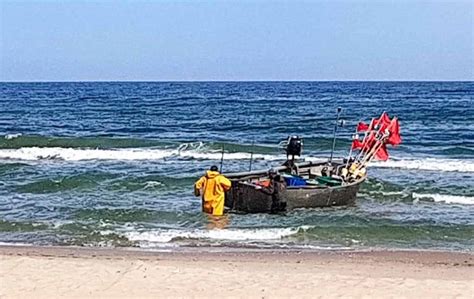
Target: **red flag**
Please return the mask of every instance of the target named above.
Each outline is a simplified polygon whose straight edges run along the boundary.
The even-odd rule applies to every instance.
[[[391,121],[387,113],[385,112],[383,112],[381,116],[377,119],[374,121],[374,125],[377,126],[379,131],[382,132],[390,125]]]
[[[367,125],[364,121],[363,123],[362,121],[357,124],[357,126],[356,130],[359,132],[364,131],[368,131],[373,130],[375,125],[376,125],[377,119],[373,118],[372,118],[370,123],[368,124]]]
[[[375,157],[380,160],[384,161],[388,160],[389,156],[388,152],[384,143],[377,151],[375,154]]]
[[[363,145],[364,145],[360,140],[356,139],[354,141],[353,139],[352,145],[352,149],[362,149]]]
[[[391,120],[386,112],[383,112],[378,120],[379,122],[380,124],[380,122],[383,123],[390,123],[391,121]]]
[[[358,132],[363,131],[368,131],[370,127],[369,125],[363,122],[359,122],[357,126],[357,130]]]
[[[391,123],[390,126],[390,135],[388,139],[387,140],[387,144],[396,145],[400,144],[401,143],[400,130],[399,123],[397,118],[394,118]]]

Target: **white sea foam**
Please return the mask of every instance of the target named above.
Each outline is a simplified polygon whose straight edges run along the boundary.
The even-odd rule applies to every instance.
[[[124,233],[129,240],[133,241],[157,243],[166,243],[178,239],[193,239],[228,240],[234,241],[261,240],[278,240],[284,237],[296,234],[300,229],[295,227],[291,228],[243,229],[224,229],[202,230],[196,230],[188,231],[190,230],[162,229],[144,232],[137,232],[133,231]]]
[[[7,242],[0,242],[0,246],[5,246],[18,247],[22,246],[21,247],[29,246],[28,247],[36,246],[33,244],[24,243],[18,242],[11,242],[13,243]]]
[[[474,197],[464,196],[454,195],[432,194],[425,194],[413,193],[412,195],[414,199],[430,199],[434,201],[435,202],[439,202],[452,203],[470,205],[474,204]]]
[[[162,182],[156,181],[147,181],[145,184],[144,189],[148,189],[153,188],[160,187],[164,185]]]
[[[371,162],[370,166],[374,167],[387,168],[409,169],[420,170],[438,171],[445,172],[474,172],[474,161],[470,160],[449,159],[429,158],[407,159],[399,158],[392,158],[387,161],[377,161]],[[326,160],[328,158],[318,157],[310,157],[305,159],[306,161],[321,162]]]
[[[458,172],[474,172],[474,161],[453,159],[445,159],[425,158],[420,159],[394,159],[383,162],[381,161],[377,161],[370,164],[375,167],[398,168],[403,169],[426,170],[435,171]]]
[[[138,148],[116,149],[98,149],[76,148],[48,147],[27,147],[16,149],[0,149],[0,159],[9,160],[25,160],[29,161],[44,160],[59,160],[72,161],[95,160],[121,160],[125,161],[142,160],[160,160],[168,158],[179,158],[209,160],[220,160],[222,155],[220,151],[216,150],[210,150],[201,144],[197,146],[189,146],[189,144],[184,144],[174,149],[166,148]],[[380,161],[372,162],[372,166],[376,167],[421,170],[456,172],[474,172],[474,161],[470,160],[428,158],[408,159],[394,158],[384,162]],[[252,159],[272,161],[285,160],[286,156],[281,154],[274,155],[270,154],[254,154]],[[249,160],[251,155],[245,152],[224,153],[224,160]],[[306,157],[305,161],[321,162],[328,159],[325,157]]]
[[[8,134],[3,137],[7,140],[9,140],[14,139],[19,137],[23,135],[20,133],[16,133],[18,134]]]
[[[205,151],[202,149],[192,149],[188,150],[174,149],[161,149],[151,148],[145,149],[141,148],[131,149],[84,149],[72,148],[50,147],[27,147],[16,149],[0,149],[0,159],[25,160],[31,161],[38,160],[60,160],[71,161],[94,160],[160,160],[172,157],[179,157],[208,160],[217,160],[221,159],[221,153],[216,151]],[[250,153],[225,153],[224,160],[241,160],[250,159]],[[284,156],[254,154],[253,159],[273,160],[284,159]]]

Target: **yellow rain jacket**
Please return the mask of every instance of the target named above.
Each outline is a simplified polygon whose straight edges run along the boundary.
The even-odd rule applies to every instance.
[[[195,184],[195,195],[197,196],[202,195],[203,203],[203,211],[210,214],[217,216],[223,215],[224,207],[225,192],[229,190],[231,186],[231,182],[225,177],[218,172],[208,170],[205,176],[201,177]]]

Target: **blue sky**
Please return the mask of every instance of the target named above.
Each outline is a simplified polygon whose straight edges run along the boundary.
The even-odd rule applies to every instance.
[[[0,81],[18,81],[171,80],[474,80],[473,4],[469,1],[400,1],[128,1],[0,1]]]

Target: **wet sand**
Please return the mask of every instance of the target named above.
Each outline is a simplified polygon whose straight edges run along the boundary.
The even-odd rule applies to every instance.
[[[413,251],[388,251],[328,252],[216,249],[191,249],[169,252],[156,252],[127,249],[104,249],[61,247],[20,247],[2,246],[0,250],[0,298],[111,297],[115,298],[176,297],[227,297],[266,298],[283,297],[306,298],[330,297],[373,298],[401,297],[410,298],[474,298],[474,255],[469,253]]]

